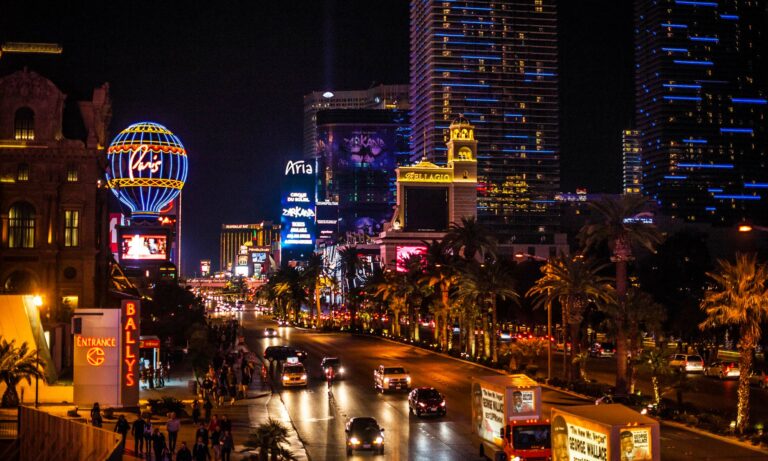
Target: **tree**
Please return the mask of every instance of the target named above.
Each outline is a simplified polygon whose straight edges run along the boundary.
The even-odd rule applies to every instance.
[[[346,281],[346,301],[350,316],[350,325],[353,330],[357,328],[357,307],[352,295],[354,288],[354,282],[357,277],[358,272],[362,267],[362,262],[359,256],[356,246],[348,246],[338,251],[339,259],[339,263],[342,275]]]
[[[628,349],[631,355],[631,359],[628,364],[628,373],[627,378],[630,393],[634,393],[637,365],[642,362],[642,344],[644,332],[651,333],[655,338],[661,331],[662,325],[666,318],[666,311],[663,306],[655,302],[649,293],[633,289],[628,292],[626,304],[626,319],[623,325],[626,331],[626,336],[628,340]]]
[[[446,351],[449,347],[448,341],[449,337],[448,331],[452,326],[452,322],[449,328],[449,317],[455,293],[454,289],[459,279],[454,258],[450,255],[448,247],[444,240],[428,242],[425,254],[425,268],[422,281],[429,288],[434,290],[438,297],[434,304],[435,332],[435,339],[442,351]]]
[[[325,267],[322,256],[317,253],[313,253],[310,257],[301,275],[301,282],[309,294],[309,299],[313,301],[314,306],[309,308],[310,316],[313,325],[318,326],[322,315],[320,300],[320,287],[322,286],[325,273]]]
[[[401,337],[400,324],[400,317],[403,311],[406,310],[405,291],[405,274],[394,272],[385,272],[380,279],[378,278],[371,280],[367,283],[366,290],[369,295],[383,303],[392,314],[391,322],[392,330],[392,334],[397,337]]]
[[[29,349],[27,342],[23,342],[20,347],[16,347],[14,339],[9,342],[0,337],[0,379],[6,384],[6,389],[2,397],[1,406],[5,408],[12,407],[17,407],[19,404],[19,397],[16,388],[17,384],[24,379],[29,384],[31,384],[31,377],[44,378],[44,370],[45,364],[37,355],[37,351]]]
[[[498,362],[497,307],[498,298],[517,300],[518,295],[514,288],[514,281],[509,265],[499,260],[481,264],[473,262],[464,266],[461,271],[458,287],[458,296],[462,297],[465,301],[476,305],[480,308],[480,312],[484,335],[484,356],[494,363]],[[491,318],[489,329],[488,320],[489,313]]]
[[[585,311],[589,304],[593,302],[603,303],[609,300],[610,278],[599,274],[606,266],[596,264],[592,259],[586,258],[581,255],[568,256],[562,255],[551,259],[540,269],[544,274],[525,295],[534,299],[534,307],[550,309],[556,301],[562,306],[563,342],[564,346],[563,361],[564,376],[566,380],[575,380],[576,370],[571,371],[572,355],[580,353],[580,345],[579,334]],[[567,337],[565,325],[570,325],[571,349],[571,358],[568,358]]]
[[[460,223],[452,223],[444,239],[445,245],[453,250],[454,255],[462,257],[467,261],[474,260],[479,252],[481,261],[485,260],[487,256],[494,258],[496,254],[497,241],[484,226],[480,225],[474,217],[462,217]]]
[[[752,362],[755,348],[761,336],[761,324],[768,319],[768,268],[763,264],[758,264],[756,255],[737,254],[735,264],[725,260],[718,260],[718,271],[706,274],[712,279],[716,287],[707,291],[700,307],[706,313],[706,318],[699,326],[702,330],[710,328],[733,326],[738,328],[739,334],[738,349],[740,353],[739,359],[740,373],[737,393],[738,397],[736,427],[741,434],[747,427],[749,419],[750,394],[749,377],[752,371]]]
[[[269,418],[266,422],[259,425],[250,436],[247,442],[247,446],[259,448],[259,461],[267,461],[270,459],[274,461],[282,460],[289,461],[298,459],[294,455],[282,446],[289,443],[288,438],[288,429],[279,421]]]
[[[611,261],[615,263],[616,271],[615,276],[617,303],[625,304],[628,285],[627,264],[634,259],[632,247],[644,247],[652,252],[662,240],[662,235],[653,224],[649,223],[643,218],[650,215],[646,210],[649,202],[645,197],[635,194],[624,194],[618,199],[605,199],[587,203],[596,216],[596,221],[585,225],[581,231],[580,239],[586,249],[594,249],[602,245],[607,245],[611,253]],[[627,392],[627,360],[626,337],[616,336],[616,351],[617,369],[615,390],[621,396]],[[618,324],[617,333],[622,336],[624,329]]]
[[[203,324],[194,324],[188,331],[188,358],[191,363],[196,381],[201,384],[203,378],[207,372],[212,361],[214,348],[209,339],[208,328]]]
[[[663,350],[658,348],[654,348],[644,353],[643,358],[643,365],[651,372],[651,382],[653,390],[654,399],[654,403],[657,407],[661,404],[662,386],[662,380],[671,374],[672,370],[669,365],[669,362]]]

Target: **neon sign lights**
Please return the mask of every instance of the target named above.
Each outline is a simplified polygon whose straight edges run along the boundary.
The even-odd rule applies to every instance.
[[[285,168],[285,184],[282,196],[281,237],[281,247],[285,250],[292,249],[285,254],[287,260],[304,258],[314,250],[315,234],[315,222],[316,212],[314,196],[314,166],[302,160],[288,161]]]
[[[87,351],[86,356],[86,361],[89,365],[98,367],[102,365],[105,361],[105,353],[103,349],[99,347],[93,347]]]
[[[314,172],[313,168],[311,164],[307,163],[303,160],[297,161],[288,161],[286,165],[285,174],[286,176],[290,175],[294,175],[303,174],[312,175]]]
[[[137,387],[136,375],[137,369],[137,359],[139,344],[139,332],[138,328],[139,310],[139,305],[137,301],[129,300],[122,301],[123,318],[124,320],[122,326],[123,330],[122,341],[122,345],[123,353],[122,357],[123,379],[123,385],[127,388]]]
[[[401,182],[423,182],[444,183],[452,182],[452,174],[444,172],[416,172],[410,171],[401,176],[398,180]]]
[[[188,160],[186,151],[179,138],[162,125],[151,122],[139,122],[131,125],[119,133],[112,142],[107,151],[108,170],[106,175],[108,185],[117,198],[130,209],[133,218],[156,218],[167,205],[178,196],[186,180],[188,169]]]

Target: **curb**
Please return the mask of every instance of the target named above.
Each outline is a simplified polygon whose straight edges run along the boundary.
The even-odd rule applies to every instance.
[[[705,436],[716,439],[720,441],[744,448],[764,454],[768,454],[768,449],[765,449],[758,446],[755,446],[748,442],[744,442],[728,437],[702,430],[694,427],[690,427],[684,424],[672,421],[658,419],[660,425],[666,425],[691,432],[703,436]]]

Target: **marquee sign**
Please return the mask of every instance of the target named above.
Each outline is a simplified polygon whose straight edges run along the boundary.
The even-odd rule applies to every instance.
[[[133,402],[138,403],[138,373],[139,337],[140,305],[138,300],[123,300],[121,303],[122,310],[121,323],[122,332],[121,343],[121,388],[122,400],[126,406],[126,402]]]
[[[453,175],[451,171],[448,172],[444,171],[423,171],[425,172],[409,171],[403,173],[398,179],[399,182],[408,182],[431,183],[449,183],[453,181]],[[405,166],[402,170],[406,170]]]
[[[132,218],[157,218],[166,205],[178,196],[187,177],[188,161],[186,151],[179,138],[164,126],[151,122],[139,122],[131,125],[119,133],[112,142],[107,151],[108,170],[106,175],[108,184],[115,196],[132,211]]]
[[[286,165],[282,201],[281,226],[281,247],[286,256],[285,260],[299,260],[304,259],[313,252],[315,240],[316,213],[314,183],[314,169],[312,165],[303,160],[289,161]]]

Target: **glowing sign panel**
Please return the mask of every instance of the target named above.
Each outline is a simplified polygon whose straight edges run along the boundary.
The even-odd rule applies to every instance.
[[[285,184],[282,196],[281,236],[281,244],[283,251],[293,252],[293,256],[289,254],[287,260],[304,257],[314,249],[316,217],[314,186],[315,170],[312,165],[303,160],[287,162],[285,170]]]
[[[122,342],[121,346],[123,350],[122,359],[123,393],[125,402],[126,394],[135,394],[138,401],[138,382],[136,378],[137,372],[137,358],[139,351],[139,330],[138,326],[139,318],[139,305],[138,301],[130,300],[122,300],[123,319],[122,328],[123,329]]]
[[[187,177],[188,163],[186,151],[179,138],[163,126],[152,122],[140,122],[129,126],[116,136],[107,151],[108,170],[107,175],[108,185],[121,202],[130,208],[133,218],[156,218],[164,207],[177,197]]]
[[[167,260],[167,235],[151,235],[127,234],[122,236],[121,249],[121,260]]]
[[[426,254],[426,246],[396,246],[396,272],[407,272],[406,262],[412,257],[421,257]]]

